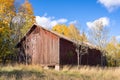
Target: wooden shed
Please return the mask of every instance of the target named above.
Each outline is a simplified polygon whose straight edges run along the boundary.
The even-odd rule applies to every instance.
[[[51,66],[68,65],[77,65],[77,54],[75,50],[76,46],[75,48],[74,42],[70,39],[53,31],[48,30],[42,27],[35,24],[34,24],[26,34],[17,45],[18,50],[19,48],[18,61],[21,62],[25,62],[29,64],[39,64],[45,66]],[[85,44],[89,47],[87,47],[88,49],[87,54],[83,55],[81,60],[81,64],[86,65],[100,65],[101,61],[101,52],[95,48],[94,48],[88,44],[84,43]]]

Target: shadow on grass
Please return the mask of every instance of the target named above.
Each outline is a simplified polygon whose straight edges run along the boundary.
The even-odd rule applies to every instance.
[[[4,76],[9,79],[9,78],[15,76],[13,77],[17,80],[22,80],[22,78],[26,76],[29,77],[34,76],[38,78],[44,78],[45,76],[43,72],[31,71],[26,71],[18,70],[15,70],[11,71],[0,71],[0,77],[3,76]]]

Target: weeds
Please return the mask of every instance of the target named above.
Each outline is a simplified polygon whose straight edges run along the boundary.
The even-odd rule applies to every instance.
[[[80,69],[76,69],[78,68],[75,66],[64,66],[60,71],[56,71],[52,69],[45,70],[41,67],[38,65],[17,65],[13,66],[9,65],[8,66],[0,67],[0,80],[120,80],[120,76],[119,78],[120,73],[120,69],[119,67],[117,68],[109,68],[105,67],[107,68],[94,67],[84,66],[80,67]]]

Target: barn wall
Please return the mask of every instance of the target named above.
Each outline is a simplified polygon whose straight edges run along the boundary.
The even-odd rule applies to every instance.
[[[100,51],[95,49],[89,49],[88,52],[88,63],[86,64],[91,65],[101,65],[101,55],[102,55]]]
[[[29,42],[28,40],[27,43],[29,47],[29,48],[27,52],[30,52],[27,54],[30,54],[32,59],[31,58],[32,64],[36,64],[49,65],[54,65],[59,64],[59,56],[58,52],[59,54],[59,48],[58,50],[59,46],[59,38],[57,36],[50,32],[42,28],[38,27],[36,27],[36,28],[28,37]]]
[[[63,65],[69,64],[76,65],[77,65],[77,53],[75,51],[75,45],[71,42],[67,40],[61,38],[60,41],[60,64]],[[81,62],[82,65],[100,65],[101,61],[101,54],[99,50],[88,48],[87,54],[82,55]]]
[[[33,27],[29,36],[27,33],[27,38],[23,38],[21,42],[20,41],[21,46],[20,44],[20,49],[22,49],[21,52],[20,52],[23,60],[21,61],[25,61],[26,60],[25,57],[26,56],[25,53],[27,53],[27,62],[34,64],[49,65],[47,66],[52,65],[66,65],[68,64],[73,65],[77,65],[77,53],[75,51],[75,45],[70,41],[63,38],[59,38],[61,37],[47,30],[40,27]],[[101,54],[99,50],[89,48],[88,50],[88,54],[86,54],[82,56],[82,61],[80,62],[84,65],[100,65],[101,61]],[[23,44],[25,44],[26,42],[26,49],[24,50],[23,51],[24,47],[23,49]]]
[[[81,64],[84,65],[91,65],[92,66],[97,65],[101,65],[101,52],[100,51],[95,49],[90,49],[89,47],[88,52],[88,53],[84,55],[82,55],[82,59]]]
[[[73,64],[71,65],[77,64],[77,53],[76,55],[74,44],[71,42],[62,38],[60,40],[60,64],[62,65],[66,65]]]

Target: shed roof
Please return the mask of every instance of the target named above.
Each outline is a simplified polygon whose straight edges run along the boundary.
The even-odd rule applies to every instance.
[[[19,46],[20,43],[24,40],[25,40],[26,37],[30,35],[32,31],[35,31],[33,30],[37,27],[39,27],[47,31],[52,33],[60,38],[62,38],[66,40],[76,44],[77,43],[78,45],[78,42],[71,39],[63,35],[51,30],[49,30],[45,28],[44,28],[41,26],[37,24],[33,24],[32,26],[24,36],[22,39],[21,37],[21,39],[16,46],[16,47]],[[97,47],[93,45],[88,42],[79,42],[80,45],[83,44],[91,48],[95,48]]]

